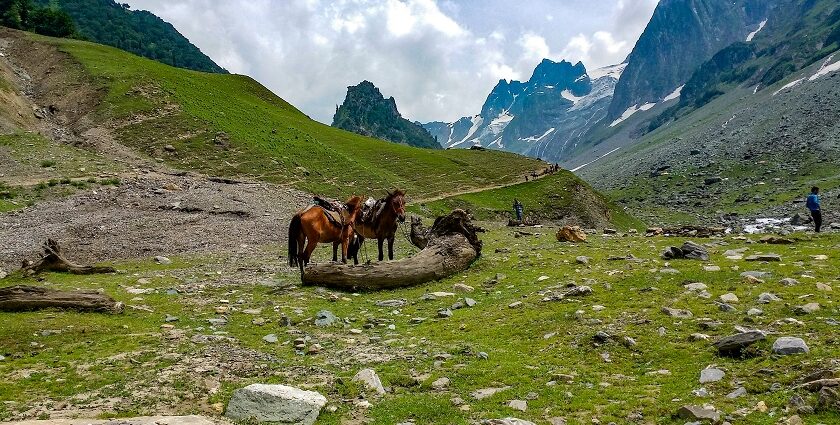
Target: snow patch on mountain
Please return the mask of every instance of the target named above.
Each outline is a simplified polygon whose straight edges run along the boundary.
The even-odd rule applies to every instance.
[[[833,59],[835,55],[831,55],[826,61],[824,61],[820,69],[813,75],[807,80],[813,81],[819,78],[834,72],[840,71],[840,60],[832,64],[829,64]]]
[[[682,89],[686,86],[684,85],[683,85],[679,87],[674,91],[663,99],[665,102],[679,98],[681,94]]]
[[[484,121],[482,116],[478,115],[477,115],[471,118],[472,125],[464,139],[465,140],[469,140],[476,132]]]
[[[627,63],[621,63],[623,64],[614,65],[596,69],[588,73],[591,80],[596,80],[605,77],[609,77],[618,80],[627,66]]]
[[[780,89],[773,93],[773,96],[775,96],[781,92],[794,87],[798,85],[804,81],[805,77],[798,79],[789,83],[782,87]]]
[[[509,114],[507,111],[505,111],[499,115],[499,116],[492,120],[488,126],[488,129],[492,134],[497,135],[501,133],[505,128],[514,118],[514,116]]]
[[[641,106],[635,105],[629,108],[617,119],[610,124],[610,127],[614,127],[627,119],[631,116],[640,111],[646,111],[651,109],[656,106],[656,103],[647,103]]]
[[[760,23],[758,28],[754,31],[747,35],[746,42],[751,42],[756,35],[765,27],[768,21],[766,18],[765,20]]]
[[[561,92],[561,96],[566,99],[570,101],[574,104],[576,104],[581,100],[585,98],[585,96],[575,96],[570,90],[566,89]]]
[[[552,127],[539,137],[533,136],[532,136],[525,138],[519,138],[519,140],[527,142],[539,142],[550,134],[555,131],[555,127]]]

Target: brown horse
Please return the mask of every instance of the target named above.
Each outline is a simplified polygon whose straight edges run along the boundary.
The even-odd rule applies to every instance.
[[[302,274],[304,267],[310,260],[312,254],[318,243],[333,243],[333,261],[337,261],[337,252],[339,243],[342,247],[342,262],[346,262],[348,251],[348,244],[352,242],[353,231],[351,226],[360,211],[362,197],[354,196],[347,201],[347,213],[342,215],[344,225],[339,225],[328,219],[325,210],[319,206],[311,206],[295,215],[290,223],[288,236],[289,240],[288,254],[290,267],[299,266]]]
[[[354,229],[359,238],[358,245],[364,242],[364,238],[377,239],[378,243],[379,256],[378,257],[379,261],[384,260],[383,249],[383,241],[388,240],[388,249],[389,261],[394,259],[393,247],[398,224],[405,221],[405,192],[401,190],[396,190],[393,192],[388,192],[386,197],[377,201],[370,212],[363,217],[359,214],[353,224]]]

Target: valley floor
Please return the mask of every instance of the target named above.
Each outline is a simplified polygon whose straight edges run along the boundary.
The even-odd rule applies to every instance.
[[[806,405],[817,406],[817,396],[796,387],[803,377],[819,370],[840,368],[837,298],[840,234],[794,234],[794,245],[757,244],[758,236],[695,240],[709,248],[711,261],[659,259],[665,246],[682,244],[683,239],[626,235],[591,235],[588,243],[572,245],[555,242],[553,228],[506,228],[487,222],[483,255],[467,273],[420,287],[377,293],[346,293],[300,286],[297,274],[281,262],[282,244],[263,241],[192,253],[171,252],[166,242],[139,259],[115,261],[118,274],[85,277],[50,273],[34,280],[12,272],[0,285],[33,284],[56,288],[101,290],[129,306],[121,316],[50,311],[3,314],[0,341],[0,420],[114,417],[163,414],[221,415],[232,391],[250,383],[281,383],[321,392],[329,400],[317,423],[458,423],[513,416],[539,423],[629,423],[684,424],[674,415],[683,404],[712,404],[738,424],[773,424],[798,412],[789,402],[800,395]],[[719,357],[711,342],[736,332],[736,326],[765,330],[768,335],[747,358]],[[803,337],[811,353],[787,356],[772,355],[770,347],[779,336]],[[377,371],[388,391],[380,397],[350,379],[366,366]],[[753,262],[725,258],[724,251],[738,249],[745,255],[775,252],[782,262]],[[590,286],[592,294],[545,302],[571,284]],[[818,410],[803,416],[807,423],[837,423],[838,413]],[[700,384],[700,371],[710,366],[724,371],[723,379]],[[727,292],[736,295],[735,311],[723,312],[715,301]],[[317,326],[313,319],[324,309],[337,317],[327,326]],[[84,249],[81,240],[65,247],[70,254],[78,247],[91,259],[108,254]],[[690,310],[693,317],[677,318],[663,314],[663,307]],[[797,315],[796,306],[818,302],[820,310]],[[762,271],[761,281],[745,281],[742,272]],[[763,292],[776,295],[780,300],[762,304],[758,299]],[[473,307],[453,308],[467,297],[477,301]],[[168,255],[172,264],[156,264],[153,255]],[[686,289],[690,282],[703,282],[706,291]],[[407,242],[401,240],[399,256],[411,255]],[[323,262],[329,249],[322,246],[317,252]],[[784,278],[796,278],[797,284],[783,285]],[[599,331],[610,336],[600,341],[594,339]],[[482,398],[482,389],[500,389]]]

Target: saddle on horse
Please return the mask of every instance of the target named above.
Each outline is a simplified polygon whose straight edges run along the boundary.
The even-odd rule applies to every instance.
[[[361,212],[358,220],[364,223],[371,223],[374,219],[374,218],[384,206],[384,202],[377,200],[373,198],[368,198],[363,205]]]
[[[313,196],[313,206],[317,206],[321,208],[329,221],[339,227],[343,227],[348,221],[350,217],[350,212],[346,204],[339,201],[324,198],[317,196]]]

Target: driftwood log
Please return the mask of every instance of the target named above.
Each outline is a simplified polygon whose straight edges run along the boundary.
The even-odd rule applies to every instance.
[[[22,263],[22,270],[25,275],[32,275],[47,271],[60,272],[64,272],[82,275],[104,273],[113,273],[117,271],[111,267],[84,266],[76,264],[66,259],[63,255],[58,242],[52,239],[48,239],[43,245],[44,253],[42,258],[35,262],[27,260]]]
[[[415,285],[444,278],[464,270],[480,255],[482,243],[475,234],[483,230],[471,224],[468,214],[462,210],[454,210],[450,215],[439,217],[431,228],[425,229],[418,220],[412,220],[411,242],[422,250],[411,257],[398,260],[357,265],[337,264],[333,263],[312,265],[305,269],[302,277],[303,285],[317,285],[355,291],[367,291],[389,289]]]
[[[29,311],[49,308],[68,309],[90,312],[117,313],[123,313],[123,304],[106,295],[93,291],[62,291],[39,287],[21,285],[8,287],[0,288],[0,311],[9,312]]]

